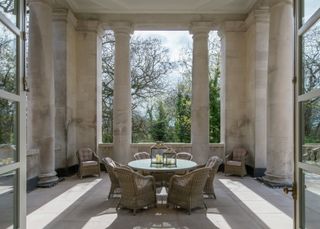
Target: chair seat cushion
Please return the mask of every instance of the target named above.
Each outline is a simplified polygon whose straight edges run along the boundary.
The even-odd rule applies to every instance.
[[[84,161],[82,162],[81,162],[83,166],[87,166],[98,165],[98,162],[96,161]]]
[[[231,160],[226,162],[227,165],[236,166],[241,166],[241,161],[233,161]]]

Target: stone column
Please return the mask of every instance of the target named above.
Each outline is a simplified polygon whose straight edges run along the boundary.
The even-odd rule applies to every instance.
[[[246,60],[246,27],[244,21],[225,21],[221,27],[222,40],[221,57],[222,55],[221,78],[221,139],[225,145],[225,153],[228,154],[232,152],[233,148],[241,146],[249,150],[248,143],[248,139],[252,138],[249,134],[249,130],[251,123],[251,121],[248,115],[248,92],[246,86],[248,83],[247,77]]]
[[[191,117],[192,121],[191,126],[191,131],[192,153],[196,161],[200,163],[203,163],[207,161],[209,154],[209,81],[208,58],[208,34],[210,30],[210,24],[205,22],[192,23],[191,32],[193,35],[193,54],[192,77],[192,106]]]
[[[99,21],[95,20],[82,20],[78,21],[76,37],[77,43],[76,49],[77,53],[76,62],[77,66],[76,81],[76,95],[77,99],[76,104],[76,113],[75,118],[72,118],[69,122],[71,126],[76,125],[76,135],[77,149],[84,147],[89,147],[97,151],[97,144],[99,136],[98,132],[100,128],[98,128],[99,122],[97,118],[99,107],[101,104],[101,98],[99,90],[101,90],[101,82],[102,84],[101,75],[101,35],[102,33]]]
[[[130,61],[129,57],[130,49],[129,45],[131,29],[130,25],[124,22],[115,23],[112,27],[115,35],[115,65],[114,86],[113,109],[113,158],[117,161],[123,163],[127,163],[131,159],[130,150],[132,128],[131,93]]]
[[[29,0],[30,16],[30,22],[29,29],[30,33],[29,40],[29,63],[30,92],[28,98],[31,114],[28,121],[32,127],[30,139],[30,148],[39,149],[40,155],[40,165],[39,186],[50,186],[58,181],[55,170],[55,157],[54,153],[55,141],[55,102],[53,62],[52,35],[52,14],[51,1],[47,0]]]
[[[72,122],[76,113],[75,101],[77,97],[73,95],[77,88],[75,82],[77,82],[76,78],[75,53],[76,51],[75,46],[76,42],[75,37],[75,29],[77,21],[71,11],[67,9],[60,8],[53,10],[53,35],[54,59],[55,103],[56,114],[55,121],[55,156],[56,168],[66,168],[74,162],[72,160],[74,152],[78,149],[74,148],[75,142],[75,136],[76,134],[74,126]]]
[[[291,81],[293,76],[293,9],[292,2],[285,0],[270,1],[270,25],[269,48],[268,78],[267,129],[267,169],[264,180],[277,183],[284,183],[291,182],[292,174],[293,148],[293,86]]]

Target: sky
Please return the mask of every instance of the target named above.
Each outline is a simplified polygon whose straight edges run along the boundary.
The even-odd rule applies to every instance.
[[[133,35],[133,36],[148,37],[155,37],[159,38],[163,41],[163,45],[169,49],[169,53],[171,61],[178,61],[179,59],[179,54],[181,49],[189,47],[192,47],[192,37],[189,32],[190,31],[135,31]],[[175,87],[175,86],[181,78],[181,75],[178,69],[174,71],[168,76],[173,80],[169,81],[172,82],[171,87]]]

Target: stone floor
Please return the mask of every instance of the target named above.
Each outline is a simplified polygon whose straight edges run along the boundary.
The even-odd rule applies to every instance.
[[[109,177],[104,172],[101,178],[91,177],[80,180],[75,176],[69,178],[52,188],[46,189],[38,189],[32,192],[27,195],[27,224],[29,229],[43,228],[64,229],[92,228],[97,229],[101,228],[122,229],[130,228],[135,229],[157,228],[178,229],[198,229],[229,228],[242,229],[277,228],[282,229],[293,228],[293,201],[291,197],[284,194],[281,189],[273,189],[269,188],[250,177],[241,178],[219,174],[216,178],[215,182],[216,200],[206,199],[207,209],[195,209],[190,216],[183,209],[165,208],[165,196],[162,196],[163,192],[158,195],[159,203],[157,208],[141,210],[134,217],[131,211],[124,209],[120,209],[117,213],[116,208],[118,199],[106,200],[110,185]]]

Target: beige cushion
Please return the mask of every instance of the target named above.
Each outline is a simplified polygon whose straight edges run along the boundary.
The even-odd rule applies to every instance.
[[[96,165],[99,163],[96,161],[83,161],[85,162],[81,162],[83,166],[89,166]]]
[[[226,163],[227,165],[236,166],[241,166],[241,162],[239,161],[227,161]]]

